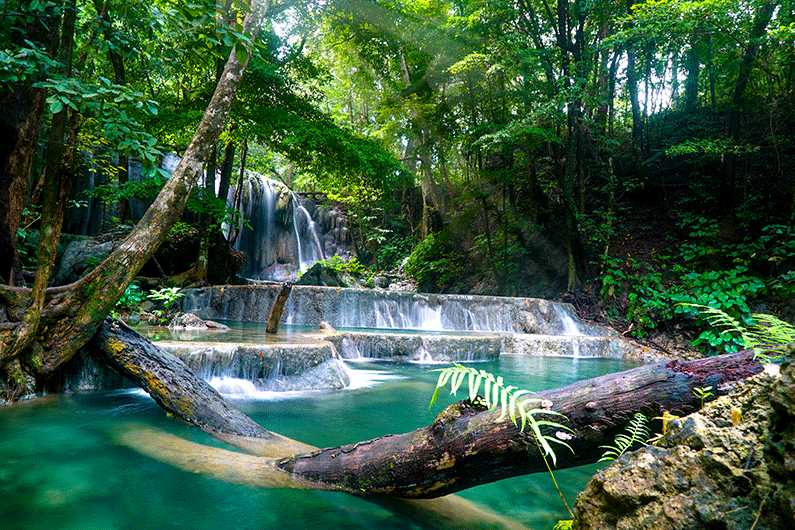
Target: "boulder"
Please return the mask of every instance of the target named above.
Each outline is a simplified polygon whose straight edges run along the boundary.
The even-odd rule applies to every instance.
[[[129,231],[131,227],[123,225],[109,232],[101,234],[95,237],[76,237],[67,243],[63,249],[53,281],[53,285],[66,285],[77,280],[104,260],[121,242]]]
[[[575,527],[579,529],[646,529],[653,530],[707,528],[746,529],[783,528],[795,520],[795,426],[795,367],[789,366],[782,371],[781,377],[763,373],[738,386],[732,393],[707,404],[703,410],[673,422],[669,432],[657,444],[626,454],[595,475],[577,499],[575,507]]]
[[[297,285],[306,285],[336,287],[362,287],[360,281],[353,275],[335,270],[321,262],[317,262],[307,269],[295,283]]]
[[[180,313],[182,312],[176,314],[168,324],[168,328],[172,330],[203,330],[226,331],[230,328],[223,324],[210,320],[206,320],[202,319],[193,313]]]

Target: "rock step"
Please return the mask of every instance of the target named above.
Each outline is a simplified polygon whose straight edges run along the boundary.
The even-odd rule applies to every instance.
[[[463,335],[445,334],[380,333],[368,332],[341,332],[328,338],[336,347],[341,356],[346,359],[360,359],[426,362],[470,362],[496,359],[500,355],[557,356],[588,358],[614,358],[649,362],[659,359],[657,352],[642,347],[619,336],[569,336],[534,334],[467,334]]]
[[[281,344],[259,344],[216,342],[192,342],[160,341],[157,345],[178,357],[198,375],[209,382],[214,378],[234,378],[253,382],[257,390],[274,391],[340,389],[349,385],[348,373],[337,358],[333,345],[328,342]],[[129,388],[135,385],[109,368],[96,362],[88,355],[74,360],[67,369],[61,391],[90,391]]]
[[[317,328],[324,321],[336,328],[367,328],[436,331],[474,331],[532,333],[558,335],[579,333],[586,335],[610,335],[613,331],[579,321],[571,305],[541,299],[487,296],[427,294],[395,291],[309,286],[294,286],[282,317],[282,323]],[[249,322],[265,322],[280,285],[243,285],[239,286],[219,286],[185,290],[182,306],[183,311],[192,312],[205,319],[235,320]]]

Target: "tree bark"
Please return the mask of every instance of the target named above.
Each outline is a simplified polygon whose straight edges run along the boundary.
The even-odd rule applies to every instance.
[[[270,487],[310,488],[315,487],[275,467],[276,459],[313,451],[317,448],[267,430],[230,405],[207,383],[194,375],[179,359],[159,348],[120,322],[106,319],[90,344],[93,354],[140,385],[168,412],[222,440],[257,457],[192,443],[182,439],[136,426],[134,430],[125,435],[121,441],[146,454],[166,461],[191,472],[202,471],[231,482]],[[428,528],[468,528],[485,526],[489,528],[521,528],[517,524],[457,496],[447,496],[442,498],[417,500],[377,497],[370,500]]]
[[[686,53],[686,66],[688,73],[685,82],[684,107],[685,112],[695,112],[698,108],[698,92],[699,86],[700,60],[696,43],[691,43],[690,49]]]
[[[221,173],[218,193],[217,196],[220,200],[226,202],[230,186],[231,177],[234,167],[235,146],[234,142],[231,140],[227,142],[224,151],[224,156],[221,168]]]
[[[278,331],[279,323],[289,296],[293,286],[292,282],[285,282],[282,286],[271,308],[268,319],[266,328],[266,332],[270,334],[276,334]]]
[[[546,466],[528,433],[520,433],[510,421],[496,422],[496,413],[482,410],[468,402],[459,402],[442,411],[431,425],[409,433],[388,436],[283,459],[277,465],[299,478],[349,492],[417,498],[431,498],[490,482],[522,474],[545,471]],[[695,387],[711,385],[718,389],[723,384],[740,380],[760,372],[762,368],[749,351],[686,362],[676,361],[659,363],[583,381],[558,389],[541,392],[537,396],[552,402],[551,410],[565,415],[575,434],[570,442],[574,455],[563,449],[558,450],[557,468],[565,468],[594,462],[602,452],[600,445],[612,443],[614,435],[622,430],[635,412],[643,411],[655,417],[665,410],[678,414],[688,414],[698,409],[698,401],[690,394]]]
[[[71,180],[65,160],[66,142],[66,127],[69,120],[69,109],[64,105],[61,110],[53,114],[47,142],[46,165],[44,172],[43,200],[40,227],[40,238],[37,254],[37,268],[29,300],[22,321],[4,348],[3,354],[0,358],[0,367],[26,349],[38,334],[45,302],[46,289],[55,265],[58,244],[62,230],[67,198],[71,185]],[[77,7],[76,0],[70,0],[64,3],[60,39],[59,58],[64,66],[61,73],[66,77],[71,77]],[[30,365],[29,359],[21,359],[23,365]]]
[[[17,235],[24,204],[24,198],[32,165],[44,107],[44,94],[42,89],[31,89],[32,94],[26,116],[18,128],[14,128],[7,137],[11,151],[2,157],[4,162],[0,170],[0,255],[5,256],[0,262],[0,282],[6,282],[10,285],[17,285],[21,283],[21,270],[17,270],[19,266],[19,258],[16,246]]]

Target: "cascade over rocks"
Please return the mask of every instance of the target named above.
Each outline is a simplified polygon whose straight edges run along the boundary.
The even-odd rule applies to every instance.
[[[595,475],[576,501],[576,528],[584,529],[682,530],[696,528],[784,528],[795,520],[795,375],[795,365],[783,367],[779,378],[764,372],[745,381],[730,394],[707,404],[703,410],[673,422],[670,431],[659,443],[625,455]]]

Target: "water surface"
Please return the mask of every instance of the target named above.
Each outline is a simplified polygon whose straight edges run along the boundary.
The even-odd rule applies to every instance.
[[[408,523],[383,508],[341,493],[289,490],[268,490],[230,484],[206,476],[185,472],[114,444],[112,434],[119,426],[138,421],[200,442],[220,445],[208,436],[165,416],[152,400],[138,392],[128,392],[59,396],[0,410],[0,519],[3,528],[114,529],[151,528],[241,529],[270,528],[406,528]],[[315,393],[257,401],[234,401],[238,406],[267,428],[318,446],[332,446],[427,425],[444,404],[429,412],[427,405],[437,375],[421,365],[352,364],[357,390]],[[548,528],[566,514],[546,475],[538,474],[505,480],[464,491],[461,495],[535,528]],[[535,390],[560,386],[578,380],[630,367],[627,363],[615,360],[509,357],[477,365],[505,376],[507,382]],[[558,478],[571,500],[588,480],[595,466],[558,471]]]

